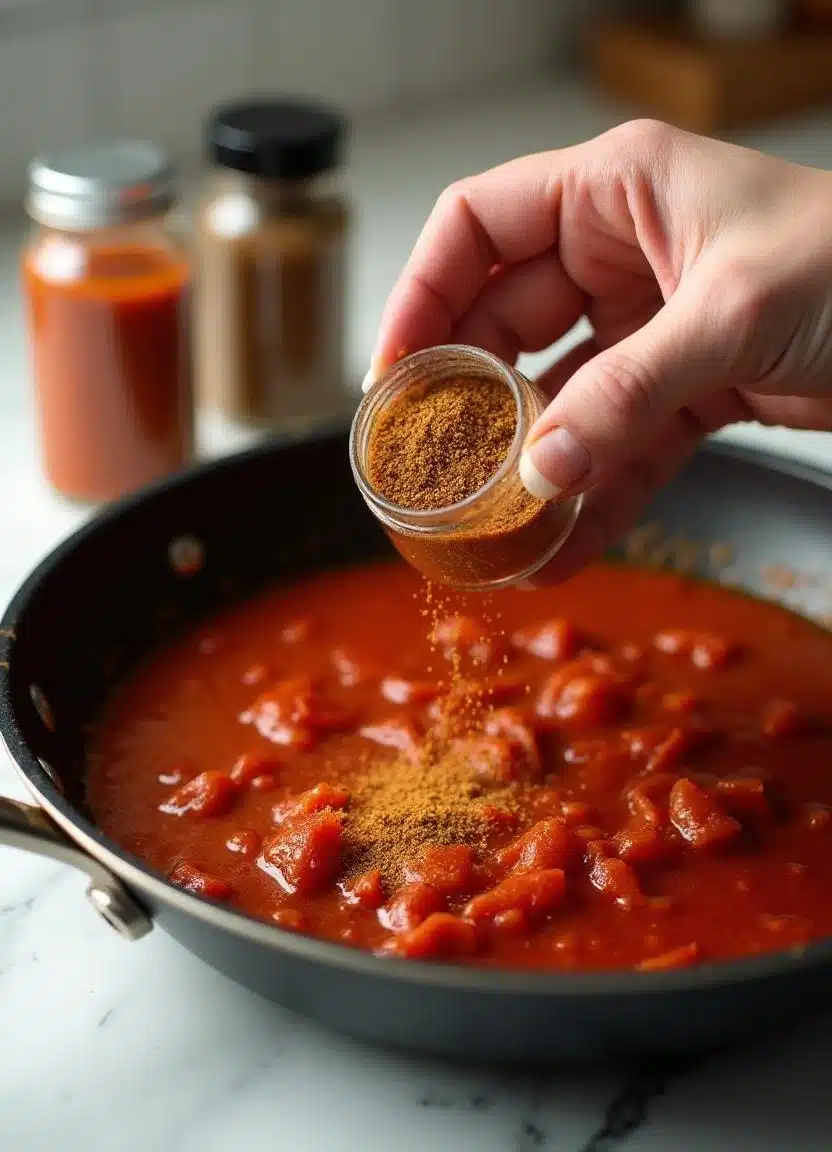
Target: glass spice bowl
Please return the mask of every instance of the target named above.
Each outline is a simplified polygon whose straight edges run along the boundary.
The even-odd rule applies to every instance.
[[[548,404],[544,392],[515,368],[477,347],[445,345],[414,353],[398,361],[366,394],[355,413],[350,434],[349,453],[354,477],[363,498],[403,558],[429,579],[465,590],[497,589],[529,579],[557,553],[574,529],[583,497],[566,494],[548,502],[528,494],[519,476],[520,453],[531,426]],[[516,410],[516,428],[508,453],[494,474],[478,489],[458,503],[439,508],[419,509],[403,507],[386,499],[370,479],[370,458],[373,436],[379,418],[411,388],[461,378],[502,382],[513,396]]]

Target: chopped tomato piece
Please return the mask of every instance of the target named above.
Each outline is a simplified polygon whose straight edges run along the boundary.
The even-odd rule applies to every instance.
[[[815,831],[820,830],[828,827],[832,821],[832,809],[826,804],[814,802],[808,802],[803,805],[802,812],[803,821],[808,829]]]
[[[565,870],[576,856],[578,847],[575,834],[559,819],[546,819],[538,822],[516,840],[496,854],[498,863],[518,873],[554,868]]]
[[[628,909],[642,905],[646,902],[636,874],[630,864],[613,856],[608,856],[600,850],[590,853],[590,869],[589,876],[592,883],[598,890],[613,897],[618,904]]]
[[[365,684],[381,679],[381,673],[377,664],[368,658],[341,648],[335,648],[331,654],[331,659],[340,683],[347,688]]]
[[[528,930],[529,922],[526,913],[516,907],[497,914],[492,921],[493,927],[506,934],[519,935]]]
[[[396,704],[425,703],[435,700],[445,692],[444,687],[437,681],[418,679],[410,679],[400,676],[386,676],[381,683],[381,694],[389,701]]]
[[[272,918],[274,922],[279,928],[290,931],[301,932],[305,932],[309,930],[310,926],[309,918],[297,909],[286,907],[275,910],[272,914]]]
[[[424,883],[410,883],[399,888],[387,906],[379,910],[378,917],[382,926],[397,933],[410,931],[432,914],[446,909],[446,900],[442,893],[432,886]]]
[[[627,642],[622,645],[618,650],[620,657],[629,663],[637,663],[643,660],[645,654],[643,648],[638,644]]]
[[[397,717],[392,717],[373,724],[363,726],[359,730],[359,735],[381,746],[394,748],[414,760],[418,757],[422,743],[422,736],[415,724],[409,720]]]
[[[260,695],[249,708],[240,715],[240,721],[245,724],[252,724],[262,736],[274,743],[302,749],[312,747],[321,735],[351,727],[352,719],[347,713],[326,703],[315,689],[309,677],[299,677],[294,679],[279,682]]]
[[[226,849],[246,859],[252,859],[256,857],[259,851],[261,843],[261,838],[256,832],[250,829],[242,829],[230,835],[226,841]]]
[[[419,859],[405,866],[404,874],[407,882],[427,884],[444,893],[451,894],[458,894],[471,887],[474,863],[471,849],[465,845],[430,845],[424,848]]]
[[[237,786],[226,773],[218,771],[204,771],[175,791],[159,806],[159,810],[165,814],[178,816],[193,815],[209,818],[224,815],[231,809],[237,794]]]
[[[577,629],[566,619],[554,618],[533,626],[521,629],[513,634],[512,642],[518,648],[542,659],[556,661],[569,660],[576,656],[581,646],[581,638]]]
[[[494,825],[500,825],[506,827],[515,827],[518,821],[518,817],[514,813],[491,804],[483,805],[482,814],[485,820]]]
[[[766,931],[777,934],[787,934],[792,938],[801,941],[810,937],[813,925],[809,918],[799,915],[790,913],[778,914],[763,913],[759,918],[759,922]]]
[[[169,787],[173,787],[182,783],[184,776],[194,770],[183,767],[171,767],[159,774],[157,778],[159,783]]]
[[[499,914],[516,908],[531,917],[542,916],[554,910],[562,904],[566,892],[565,875],[562,869],[547,869],[509,876],[494,888],[475,897],[467,904],[463,912],[465,918],[473,921],[492,920]]]
[[[632,759],[646,759],[666,738],[668,733],[665,727],[645,727],[643,728],[628,728],[621,731],[620,736],[620,741]]]
[[[334,786],[321,782],[310,789],[275,806],[272,812],[273,823],[280,824],[299,815],[306,815],[328,809],[342,809],[346,807],[350,798],[348,790],[340,786]]]
[[[598,741],[594,752],[588,748],[572,745],[567,751],[565,757],[568,763],[575,763],[573,781],[582,792],[591,793],[605,792],[618,789],[632,776],[632,764],[628,755],[615,744],[610,741],[605,747],[603,741]]]
[[[334,882],[341,865],[342,837],[341,817],[330,809],[320,811],[296,816],[265,837],[260,858],[261,868],[276,879],[287,892],[311,895],[321,891]]]
[[[669,813],[671,821],[683,838],[695,848],[707,848],[724,845],[736,839],[743,830],[738,821],[728,815],[721,803],[704,789],[688,778],[680,778],[672,787],[669,798]]]
[[[562,817],[562,800],[561,791],[556,787],[549,785],[536,784],[533,793],[526,797],[530,802],[528,809],[529,813],[539,818],[552,816],[557,817]]]
[[[700,949],[698,943],[693,942],[673,949],[644,960],[635,967],[640,971],[658,971],[682,969],[694,964],[700,959]]]
[[[508,783],[522,779],[526,776],[528,771],[526,757],[522,748],[508,740],[497,736],[474,736],[464,740],[457,741],[455,746],[466,758],[474,771],[488,780],[501,783]]]
[[[241,679],[244,684],[248,686],[255,686],[263,682],[268,675],[268,668],[263,662],[258,662],[249,666],[243,674]]]
[[[308,639],[311,629],[311,621],[307,618],[298,618],[288,622],[281,630],[280,635],[281,642],[287,645],[296,645],[302,643]]]
[[[380,871],[376,869],[371,869],[354,878],[349,884],[342,885],[342,891],[348,902],[352,904],[359,904],[374,911],[384,903],[384,890]]]
[[[537,703],[537,711],[539,715],[584,726],[605,726],[619,721],[626,711],[629,703],[621,687],[611,676],[595,672],[573,672],[567,667],[552,674],[544,684]]]
[[[660,631],[654,638],[654,645],[658,650],[671,655],[680,655],[688,657],[692,664],[699,669],[708,670],[720,668],[726,665],[736,654],[736,647],[727,639],[716,634],[678,629]]]
[[[573,801],[563,801],[560,805],[562,818],[567,825],[571,826],[583,824],[587,824],[595,817],[594,809],[588,804],[584,802],[571,800]]]
[[[571,764],[581,764],[604,758],[620,756],[623,750],[621,741],[616,734],[602,737],[585,738],[572,740],[564,749],[564,759]]]
[[[709,728],[697,722],[690,720],[670,729],[660,726],[622,731],[622,739],[632,758],[644,761],[644,772],[662,772],[674,767],[683,757],[698,750],[711,739],[713,733]]]
[[[646,766],[646,772],[664,772],[675,766],[688,750],[691,745],[691,741],[686,731],[680,728],[674,728],[648,755]]]
[[[659,828],[666,828],[669,820],[667,811],[670,792],[678,780],[677,776],[665,772],[644,777],[626,790],[626,798],[629,809],[633,816]]]
[[[477,934],[474,925],[448,913],[438,912],[432,914],[420,924],[387,943],[383,950],[392,954],[413,959],[427,960],[452,959],[473,956],[477,946]]]
[[[642,819],[634,818],[616,834],[615,841],[619,857],[627,863],[636,864],[654,864],[665,860],[672,851],[675,845],[668,835],[654,824]]]
[[[507,653],[505,644],[501,643],[499,637],[490,634],[491,630],[482,622],[468,616],[460,615],[452,615],[436,622],[430,633],[431,642],[439,648],[446,659],[457,664],[462,660],[469,661],[474,667],[483,668],[492,667],[503,663]]]
[[[226,642],[222,634],[216,634],[210,633],[201,637],[197,642],[197,649],[201,656],[211,656],[222,650]]]
[[[667,711],[675,713],[689,713],[695,710],[697,706],[697,698],[692,692],[677,691],[675,692],[665,693],[662,697],[662,707]]]
[[[174,865],[169,874],[169,879],[178,886],[198,895],[217,900],[227,899],[233,892],[232,884],[205,871],[186,861],[180,861]]]
[[[503,737],[516,747],[520,756],[523,760],[529,776],[535,776],[541,772],[541,759],[535,731],[519,709],[506,707],[492,711],[486,718],[485,729],[486,735]]]
[[[784,739],[803,734],[807,727],[806,719],[801,713],[796,704],[790,701],[780,700],[773,700],[768,703],[763,711],[762,722],[762,730],[764,735],[770,739],[775,740]]]
[[[252,781],[265,774],[270,774],[274,777],[280,768],[279,763],[272,757],[256,753],[245,753],[237,759],[230,771],[230,777],[236,783],[243,786],[250,785]]]
[[[614,842],[608,839],[603,829],[595,825],[579,825],[574,828],[574,833],[577,838],[587,844],[595,842],[602,844],[608,844],[611,851],[614,846]]]
[[[716,787],[721,799],[729,811],[739,819],[760,822],[765,822],[771,819],[773,814],[768,798],[764,781],[757,776],[727,776],[717,780]]]

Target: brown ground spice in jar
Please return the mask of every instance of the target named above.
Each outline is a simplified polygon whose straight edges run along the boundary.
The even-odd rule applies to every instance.
[[[517,423],[515,399],[503,382],[480,378],[461,377],[411,387],[380,415],[370,441],[369,478],[385,499],[403,507],[421,510],[443,508],[462,501],[483,487],[503,463],[512,445]]]
[[[379,412],[368,438],[366,477],[377,494],[403,510],[422,513],[447,509],[482,490],[513,451],[518,409],[514,395],[502,378],[458,374],[410,384]],[[515,468],[462,514],[449,514],[447,521],[427,532],[387,523],[387,531],[401,555],[431,580],[462,587],[484,587],[518,579],[534,570],[561,536],[573,512],[570,503],[546,502],[531,496],[522,485]]]

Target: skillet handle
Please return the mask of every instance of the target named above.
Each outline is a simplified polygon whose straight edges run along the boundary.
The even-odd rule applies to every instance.
[[[128,940],[138,940],[151,930],[153,923],[145,909],[136,901],[119,880],[94,858],[75,845],[40,808],[0,796],[0,844],[33,852],[72,866],[86,873],[90,880],[85,894],[95,909],[111,927]]]

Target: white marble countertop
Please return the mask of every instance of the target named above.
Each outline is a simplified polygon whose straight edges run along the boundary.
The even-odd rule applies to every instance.
[[[157,931],[135,945],[124,944],[97,918],[83,897],[83,880],[74,872],[26,854],[0,849],[0,1148],[12,1152],[264,1152],[279,1149],[420,1152],[427,1150],[605,1152],[618,1147],[633,1152],[819,1152],[832,1146],[832,1018],[822,1018],[756,1047],[680,1066],[525,1072],[477,1069],[378,1051],[316,1027],[227,982]],[[435,195],[453,178],[524,152],[567,144],[592,135],[626,116],[571,84],[539,88],[355,134],[351,176],[358,211],[350,357],[357,379],[363,373],[383,299]],[[11,225],[0,234],[0,597],[5,602],[32,565],[85,516],[50,496],[36,466],[15,268],[19,230]],[[745,136],[746,141],[791,158],[832,168],[832,110]],[[832,442],[826,437],[741,428],[731,436],[832,464]],[[202,426],[207,450],[218,452],[245,440],[214,422]],[[24,800],[24,792],[7,762],[0,762],[0,791]]]

